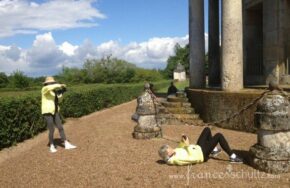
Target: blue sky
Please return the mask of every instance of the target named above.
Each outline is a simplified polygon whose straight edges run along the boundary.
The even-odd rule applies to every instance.
[[[141,67],[152,68],[164,68],[166,65],[166,59],[173,54],[174,45],[178,42],[182,45],[188,44],[188,0],[89,0],[77,1],[71,0],[41,1],[37,0],[31,1],[4,0],[0,2],[0,9],[7,11],[0,11],[0,24],[4,26],[0,31],[0,72],[10,73],[17,69],[22,71],[31,76],[36,76],[54,74],[60,70],[62,66],[77,67],[81,67],[84,60],[90,58],[100,58],[106,55],[110,55],[127,60]],[[207,19],[207,11],[205,11],[205,19]],[[207,24],[204,31],[207,33]],[[207,7],[207,0],[204,5]]]

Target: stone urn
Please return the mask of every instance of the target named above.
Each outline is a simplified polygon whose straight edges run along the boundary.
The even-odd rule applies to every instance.
[[[255,126],[257,129],[257,144],[253,145],[250,149],[250,153],[252,154],[252,165],[256,168],[263,171],[270,173],[283,173],[290,172],[290,120],[289,103],[288,96],[279,92],[274,90],[267,95],[261,99],[257,106],[257,109],[255,115]]]
[[[132,134],[135,139],[148,139],[158,137],[162,137],[162,131],[157,119],[156,114],[157,116],[157,109],[156,105],[154,101],[154,96],[152,96],[152,94],[150,90],[150,86],[149,84],[145,84],[144,90],[145,90],[143,94],[137,98],[137,105],[135,114],[132,115],[132,119],[137,122],[137,124],[134,128],[134,130]]]

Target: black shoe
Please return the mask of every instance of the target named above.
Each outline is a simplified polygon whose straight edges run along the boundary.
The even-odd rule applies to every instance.
[[[218,156],[219,152],[220,154],[222,150],[218,148],[218,150],[217,151],[213,151],[209,154],[213,157],[214,157]]]
[[[231,158],[230,156],[230,163],[243,163],[243,159],[237,156],[235,158]]]

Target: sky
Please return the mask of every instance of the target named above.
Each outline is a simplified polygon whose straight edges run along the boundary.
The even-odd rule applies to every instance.
[[[185,46],[188,42],[188,0],[31,0],[0,0],[0,72],[4,72],[8,75],[17,70],[24,72],[26,75],[34,77],[54,75],[60,72],[63,66],[81,68],[85,60],[94,58],[98,59],[110,55],[114,57],[122,59],[135,64],[140,67],[163,69],[166,65],[166,61],[169,56],[174,54],[174,47],[178,42],[181,46]],[[205,25],[205,38],[207,31],[207,25]],[[205,19],[207,19],[207,10],[205,10]],[[205,1],[205,7],[207,7],[207,1]]]

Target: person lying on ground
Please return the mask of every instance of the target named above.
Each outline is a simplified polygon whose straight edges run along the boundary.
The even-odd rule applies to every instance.
[[[42,109],[41,107],[43,117],[44,117],[47,127],[49,131],[49,136],[50,152],[54,153],[57,151],[54,144],[54,140],[53,138],[54,134],[55,126],[58,128],[61,138],[61,139],[64,143],[65,147],[65,149],[73,149],[77,148],[69,142],[68,141],[65,134],[61,120],[61,118],[59,112],[60,108],[59,107],[59,100],[62,96],[63,94],[66,90],[66,85],[64,84],[60,84],[55,81],[53,77],[46,77],[46,81],[42,84],[44,85],[41,91],[42,95]]]
[[[243,163],[243,159],[237,156],[230,148],[228,143],[222,134],[218,133],[212,136],[210,128],[205,127],[199,137],[196,145],[189,144],[189,139],[186,135],[182,135],[181,141],[178,147],[174,149],[168,145],[163,145],[159,150],[159,155],[167,164],[174,165],[186,165],[205,162],[209,159],[210,156],[216,156],[222,151],[216,147],[219,143],[222,148],[228,155],[231,163]]]

